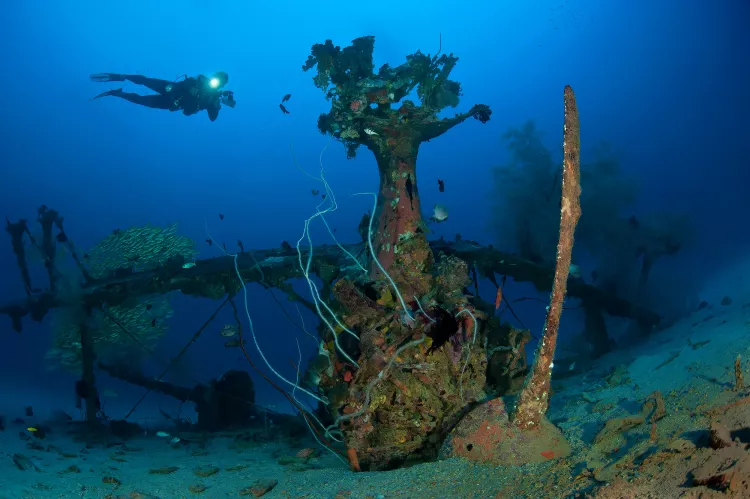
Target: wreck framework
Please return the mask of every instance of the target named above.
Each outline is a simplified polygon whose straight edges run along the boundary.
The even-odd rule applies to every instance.
[[[25,315],[39,322],[52,308],[74,306],[89,310],[118,305],[125,300],[179,291],[186,295],[217,299],[247,291],[248,282],[280,290],[315,313],[321,320],[317,332],[322,341],[318,356],[329,362],[315,373],[317,389],[306,389],[286,380],[273,369],[256,343],[263,360],[276,377],[315,398],[321,406],[313,413],[261,371],[257,370],[289,398],[322,443],[332,448],[342,444],[353,469],[386,469],[437,456],[439,444],[467,411],[487,397],[488,346],[491,339],[509,332],[494,317],[493,307],[466,289],[481,276],[497,284],[496,274],[532,283],[541,291],[552,289],[557,317],[550,315],[537,358],[515,411],[524,417],[523,430],[534,430],[547,407],[550,367],[538,369],[539,361],[551,363],[562,301],[566,295],[580,298],[589,324],[603,326],[603,312],[636,320],[643,329],[652,329],[659,321],[659,316],[566,275],[575,221],[567,227],[569,239],[565,272],[543,267],[516,256],[463,239],[428,241],[416,186],[416,163],[419,144],[437,137],[472,117],[485,124],[491,117],[489,106],[478,104],[452,118],[437,118],[438,111],[459,105],[460,85],[448,78],[458,59],[451,54],[430,56],[417,52],[396,68],[383,66],[376,76],[372,66],[373,37],[362,37],[343,49],[328,42],[315,45],[303,70],[318,69],[314,81],[332,103],[331,112],[321,115],[317,127],[343,143],[350,158],[361,144],[374,153],[381,174],[373,212],[362,220],[362,244],[312,246],[308,225],[336,209],[335,197],[321,172],[319,178],[327,196],[305,222],[303,235],[294,247],[286,242],[279,249],[248,251],[193,262],[174,254],[152,268],[135,270],[128,263],[106,278],[93,278],[63,231],[62,217],[44,207],[38,212],[44,235],[41,243],[32,238],[25,220],[7,226],[28,296],[20,301],[0,305],[0,313],[9,316],[14,329],[20,333]],[[69,297],[59,291],[54,267],[56,242],[66,242],[83,277],[79,293]],[[34,293],[24,252],[24,237],[41,250],[49,276],[49,289]],[[577,112],[571,89],[565,88],[566,141],[574,139],[577,151]],[[94,386],[93,353],[89,347],[84,353],[84,378]],[[290,284],[293,279],[303,279],[309,286],[310,298],[303,298]],[[514,351],[508,362],[517,362],[522,344],[512,343],[494,349]],[[607,343],[605,331],[589,331],[602,350]],[[421,106],[404,99],[414,90],[421,97]],[[575,138],[568,119],[570,111],[576,115]],[[81,344],[88,345],[87,328],[81,327]],[[250,311],[246,308],[250,334],[255,338]],[[352,255],[366,255],[366,266]],[[311,277],[317,276],[322,284],[320,289]],[[563,223],[567,206],[563,198]]]

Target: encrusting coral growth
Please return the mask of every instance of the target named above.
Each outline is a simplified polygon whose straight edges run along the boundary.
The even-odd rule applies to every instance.
[[[318,69],[314,81],[332,103],[331,110],[318,119],[318,130],[342,141],[350,158],[354,157],[359,146],[364,145],[375,155],[380,175],[380,189],[378,194],[375,250],[378,260],[397,282],[405,285],[404,295],[424,295],[431,287],[426,277],[432,270],[433,257],[426,239],[417,184],[416,161],[420,144],[435,138],[472,117],[486,124],[492,114],[488,105],[479,104],[451,118],[440,119],[437,114],[447,106],[456,107],[459,103],[460,83],[448,79],[459,58],[451,54],[430,56],[417,52],[407,56],[407,62],[394,68],[385,63],[375,75],[372,59],[374,36],[356,38],[348,48],[335,47],[331,40],[313,46],[303,70]],[[415,89],[421,101],[420,105],[405,98]]]
[[[380,173],[380,189],[363,235],[370,252],[370,273],[342,276],[331,289],[338,325],[319,330],[333,367],[316,374],[321,391],[327,394],[331,413],[336,415],[328,433],[342,433],[351,458],[354,454],[361,469],[383,469],[436,455],[440,439],[456,422],[464,406],[484,397],[486,356],[481,346],[486,332],[480,323],[487,317],[471,304],[463,289],[470,283],[468,264],[457,258],[433,253],[427,241],[417,185],[416,162],[420,144],[437,137],[471,117],[486,123],[492,113],[487,105],[476,105],[469,111],[444,120],[437,117],[439,110],[459,105],[460,84],[448,78],[458,60],[454,55],[429,56],[418,52],[407,56],[407,62],[393,69],[386,63],[375,75],[372,60],[374,37],[355,38],[351,46],[341,49],[329,41],[314,45],[303,70],[318,69],[314,81],[332,103],[331,112],[321,115],[317,124],[321,132],[341,139],[351,159],[362,144],[374,153]],[[415,89],[422,104],[403,99]]]
[[[550,382],[561,314],[565,297],[573,247],[575,229],[581,214],[580,197],[581,193],[580,178],[580,128],[575,96],[571,87],[567,85],[564,91],[564,124],[562,193],[560,231],[552,294],[546,317],[543,335],[537,350],[532,370],[519,396],[513,416],[513,421],[520,429],[533,429],[538,427],[549,406]]]
[[[560,319],[567,288],[567,282],[576,226],[581,214],[580,201],[580,130],[575,96],[571,87],[566,86],[564,92],[564,148],[562,197],[560,208],[560,230],[552,293],[545,322],[543,335],[538,345],[533,366],[516,401],[514,411],[508,415],[502,398],[496,398],[474,409],[463,419],[445,442],[441,451],[442,456],[461,456],[470,459],[504,465],[514,465],[545,461],[570,454],[570,448],[559,429],[546,420],[545,414],[549,406],[551,377]]]

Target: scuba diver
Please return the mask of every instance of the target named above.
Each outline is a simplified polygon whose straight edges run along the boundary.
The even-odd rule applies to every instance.
[[[224,72],[217,72],[210,79],[202,74],[195,78],[186,76],[182,81],[170,81],[146,77],[141,75],[129,75],[113,73],[102,73],[89,75],[91,80],[97,82],[122,82],[127,81],[144,86],[157,93],[153,95],[143,95],[127,92],[120,88],[107,91],[95,96],[92,100],[107,96],[116,96],[133,103],[156,109],[166,109],[172,111],[181,110],[187,117],[205,109],[211,121],[215,121],[218,116],[221,104],[234,108],[236,104],[232,91],[222,90],[228,81],[228,74]]]

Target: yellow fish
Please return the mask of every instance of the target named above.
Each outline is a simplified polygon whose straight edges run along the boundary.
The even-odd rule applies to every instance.
[[[27,430],[31,432],[37,432],[38,430],[37,428],[33,427],[28,427]]]

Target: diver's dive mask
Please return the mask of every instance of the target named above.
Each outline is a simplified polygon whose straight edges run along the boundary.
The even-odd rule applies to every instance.
[[[235,108],[236,102],[233,97],[233,92],[229,91],[224,91],[221,96],[220,100],[222,104],[231,108]]]

